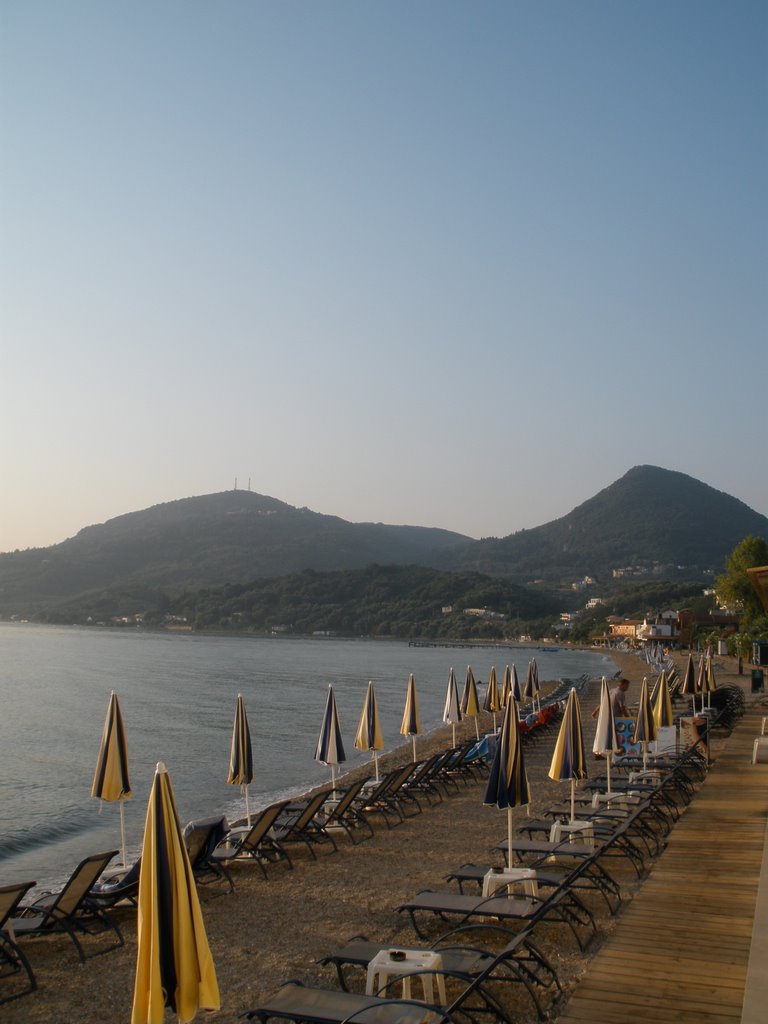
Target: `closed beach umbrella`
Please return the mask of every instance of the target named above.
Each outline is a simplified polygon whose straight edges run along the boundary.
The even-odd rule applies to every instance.
[[[118,802],[120,811],[121,849],[123,867],[127,867],[124,816],[124,801],[132,798],[128,767],[128,753],[121,711],[116,693],[112,691],[108,705],[91,792],[92,797],[103,801]]]
[[[531,659],[528,666],[525,685],[523,691],[524,698],[532,703],[535,708],[539,694],[539,690],[538,671],[535,659]]]
[[[136,969],[131,1024],[161,1024],[165,1019],[165,1007],[170,1008],[182,1024],[193,1020],[199,1008],[212,1011],[220,1008],[219,988],[200,909],[196,885],[181,831],[170,777],[164,764],[158,763],[149,797],[142,850],[138,902]]]
[[[505,707],[510,697],[513,697],[517,704],[518,719],[521,715],[520,707],[524,700],[523,694],[518,675],[515,662],[510,666],[506,666],[503,680],[502,695],[501,694],[502,707]]]
[[[241,694],[238,694],[232,734],[229,769],[227,783],[231,785],[239,785],[245,798],[247,824],[251,825],[248,791],[248,786],[253,780],[252,748],[248,721],[244,702]]]
[[[692,709],[694,716],[696,712],[696,699],[697,687],[692,654],[689,653],[686,669],[680,692],[691,696],[692,702]]]
[[[508,836],[508,863],[511,867],[513,826],[512,819],[512,808],[530,803],[531,799],[525,767],[516,703],[512,697],[505,707],[499,740],[492,764],[483,803],[507,810]]]
[[[476,734],[476,738],[479,739],[479,729],[477,720],[480,709],[476,684],[471,666],[468,666],[465,682],[461,698],[461,712],[464,717],[470,717],[474,718]]]
[[[332,687],[329,683],[327,700],[315,754],[315,760],[331,767],[332,783],[334,790],[336,782],[336,770],[339,764],[346,760],[342,739],[337,708]]]
[[[696,682],[696,691],[701,694],[701,708],[704,709],[705,703],[704,705],[705,699],[704,695],[706,691],[707,683],[706,674],[706,658],[703,653],[700,657],[697,673]]]
[[[494,733],[496,730],[496,712],[502,708],[498,686],[496,670],[493,666],[490,671],[483,707],[484,712],[485,711],[493,714],[493,725]]]
[[[449,677],[443,716],[443,721],[452,725],[452,745],[456,746],[456,724],[460,722],[462,718],[457,684],[454,669],[450,668]]]
[[[651,695],[651,700],[656,728],[674,726],[674,718],[671,697],[666,673],[663,669],[658,678]]]
[[[571,781],[571,822],[575,821],[575,781],[587,777],[587,772],[579,702],[575,689],[571,689],[566,704],[548,775],[555,781]]]
[[[354,742],[354,747],[362,751],[372,751],[373,755],[376,781],[379,782],[377,751],[384,748],[384,743],[373,683],[369,681],[358,728]]]
[[[416,762],[416,737],[421,731],[417,694],[414,676],[412,672],[409,676],[406,699],[402,721],[400,729],[400,734],[412,737],[413,757],[413,761]]]
[[[648,688],[647,678],[644,677],[642,683],[636,723],[633,738],[633,743],[641,743],[643,750],[643,768],[647,768],[647,751],[648,743],[656,740],[657,733],[655,721]]]
[[[603,675],[601,685],[601,693],[595,738],[593,744],[593,753],[602,754],[606,757],[607,775],[607,792],[611,794],[611,763],[613,754],[620,752],[620,749],[611,699],[606,678]]]
[[[710,707],[710,694],[715,691],[717,687],[714,668],[714,661],[711,652],[708,651],[706,659],[705,684],[705,691],[707,695],[707,707]]]

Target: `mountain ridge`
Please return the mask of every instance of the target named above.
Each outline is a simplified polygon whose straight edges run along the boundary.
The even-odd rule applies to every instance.
[[[639,465],[559,519],[502,537],[476,540],[445,529],[376,523],[358,523],[296,507],[269,496],[241,489],[178,499],[82,528],[75,536],[56,545],[0,555],[0,612],[17,614],[75,601],[79,595],[112,592],[123,595],[124,604],[154,595],[279,577],[310,569],[321,572],[355,569],[369,564],[418,565],[449,572],[473,572],[522,584],[533,578],[562,583],[586,575],[602,578],[621,566],[685,567],[696,575],[721,569],[728,554],[748,533],[768,538],[768,519],[735,498],[680,472]]]

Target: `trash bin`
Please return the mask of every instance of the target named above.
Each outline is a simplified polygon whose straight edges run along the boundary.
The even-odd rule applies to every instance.
[[[718,656],[726,656],[728,653],[727,641],[720,640],[718,643],[718,651],[717,649]]]
[[[753,669],[751,673],[751,690],[752,694],[764,691],[764,673],[762,669]]]

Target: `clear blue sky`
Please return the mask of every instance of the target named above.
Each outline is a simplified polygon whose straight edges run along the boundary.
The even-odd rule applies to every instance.
[[[561,516],[640,463],[686,472],[768,514],[767,328],[768,4],[741,0],[432,2],[147,2],[4,0],[0,7],[0,550],[55,543],[89,524],[159,502],[241,486],[347,519],[442,526],[475,536],[502,535]]]

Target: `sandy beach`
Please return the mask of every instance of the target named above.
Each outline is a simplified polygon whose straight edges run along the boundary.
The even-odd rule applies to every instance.
[[[394,912],[396,906],[423,888],[446,889],[445,876],[465,861],[494,862],[488,849],[506,833],[506,818],[500,810],[482,805],[483,782],[462,787],[461,791],[389,831],[377,815],[374,838],[355,847],[342,836],[338,853],[320,852],[315,862],[305,850],[295,852],[293,872],[280,865],[271,868],[266,882],[255,865],[235,864],[236,894],[216,896],[216,885],[200,887],[201,901],[222,998],[222,1009],[199,1017],[217,1024],[233,1024],[244,1011],[254,1006],[287,979],[297,978],[309,984],[336,987],[333,969],[318,966],[316,960],[356,934],[396,946],[420,945],[405,917]],[[39,991],[2,1007],[2,1019],[10,1024],[46,1024],[53,1020],[79,1024],[109,1024],[130,1019],[135,954],[135,909],[116,910],[126,941],[124,948],[79,964],[72,943],[63,936],[26,941],[25,948],[38,978]],[[551,734],[526,747],[526,760],[534,796],[532,815],[567,796],[567,785],[546,778],[555,737]],[[546,926],[536,937],[555,962],[566,988],[574,984],[588,963],[563,926]],[[646,665],[635,656],[611,652],[620,672],[632,681],[628,703],[636,701]],[[585,739],[590,748],[593,730],[587,716],[596,701],[598,683],[592,683],[582,699]],[[445,745],[451,739],[448,727],[419,749],[420,756]],[[409,759],[410,747],[404,747],[380,760],[384,769]],[[520,1020],[536,1020],[530,1002],[520,1000]],[[599,928],[604,935],[613,922],[602,909]],[[724,666],[717,681],[726,683],[736,664]],[[471,721],[461,724],[464,737],[475,734]],[[620,872],[622,882],[633,885],[631,873]],[[526,809],[515,809],[518,824],[526,817]],[[96,951],[99,939],[88,940],[88,950]],[[435,937],[447,928],[443,925],[435,929]],[[598,947],[599,937],[587,955]]]

